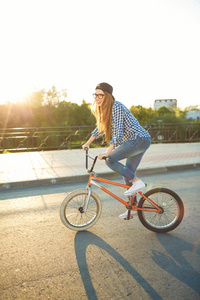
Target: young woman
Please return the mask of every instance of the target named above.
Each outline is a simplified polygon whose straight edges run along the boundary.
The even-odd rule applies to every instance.
[[[137,120],[123,104],[115,100],[112,94],[113,90],[112,86],[107,83],[101,83],[96,86],[95,94],[93,94],[95,101],[93,105],[93,112],[96,118],[97,126],[93,132],[89,140],[82,146],[84,150],[96,139],[104,135],[106,142],[110,143],[110,145],[105,153],[99,154],[97,158],[102,159],[105,155],[107,158],[105,162],[107,166],[124,177],[126,184],[131,186],[124,194],[129,196],[144,188],[145,184],[135,175],[136,170],[146,150],[149,148],[151,141],[149,133],[141,126]],[[121,218],[126,218],[127,214],[127,210],[124,214],[120,215]],[[120,161],[126,158],[126,163],[125,167]]]

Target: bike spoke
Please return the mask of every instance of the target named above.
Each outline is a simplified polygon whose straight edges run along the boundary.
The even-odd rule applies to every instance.
[[[156,193],[150,196],[150,199],[154,201],[157,205],[163,209],[163,213],[161,214],[156,213],[158,212],[151,212],[143,211],[142,213],[144,217],[146,222],[151,226],[157,228],[166,228],[172,226],[177,220],[179,213],[179,207],[176,200],[170,195],[166,193],[163,193],[159,192],[161,193]],[[149,208],[149,201],[145,200],[143,206],[144,208],[148,206]]]
[[[68,204],[65,210],[65,217],[69,224],[79,227],[80,226],[86,225],[92,222],[96,216],[97,214],[98,209],[97,204],[95,200],[92,196],[90,197],[86,213],[84,210],[85,202],[87,195],[83,194],[80,194],[76,196],[69,200]]]

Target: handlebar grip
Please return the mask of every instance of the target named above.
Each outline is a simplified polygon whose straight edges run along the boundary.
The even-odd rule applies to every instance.
[[[109,158],[107,156],[103,156],[102,158],[103,160],[107,160]]]

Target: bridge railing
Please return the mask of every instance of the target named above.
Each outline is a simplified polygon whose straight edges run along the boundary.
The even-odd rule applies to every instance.
[[[80,149],[82,144],[89,138],[94,127],[95,126],[67,126],[65,127],[53,127],[31,128],[12,128],[0,129],[0,153],[11,152],[35,151],[50,150],[73,149]],[[200,142],[200,123],[187,123],[183,124],[145,124],[141,125],[150,133],[152,139],[152,143],[173,143],[196,142]],[[100,139],[95,141],[94,145],[97,147],[101,147],[105,145],[102,139]]]

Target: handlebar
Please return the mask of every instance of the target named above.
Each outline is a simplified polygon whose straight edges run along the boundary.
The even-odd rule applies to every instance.
[[[97,160],[98,156],[95,156],[95,158],[91,157],[88,153],[89,149],[87,147],[85,148],[86,154],[86,168],[88,171],[88,173],[91,173],[93,170]],[[92,159],[93,161],[93,163],[90,170],[88,170],[88,157]],[[101,158],[105,160],[108,158],[105,156],[103,157]]]

